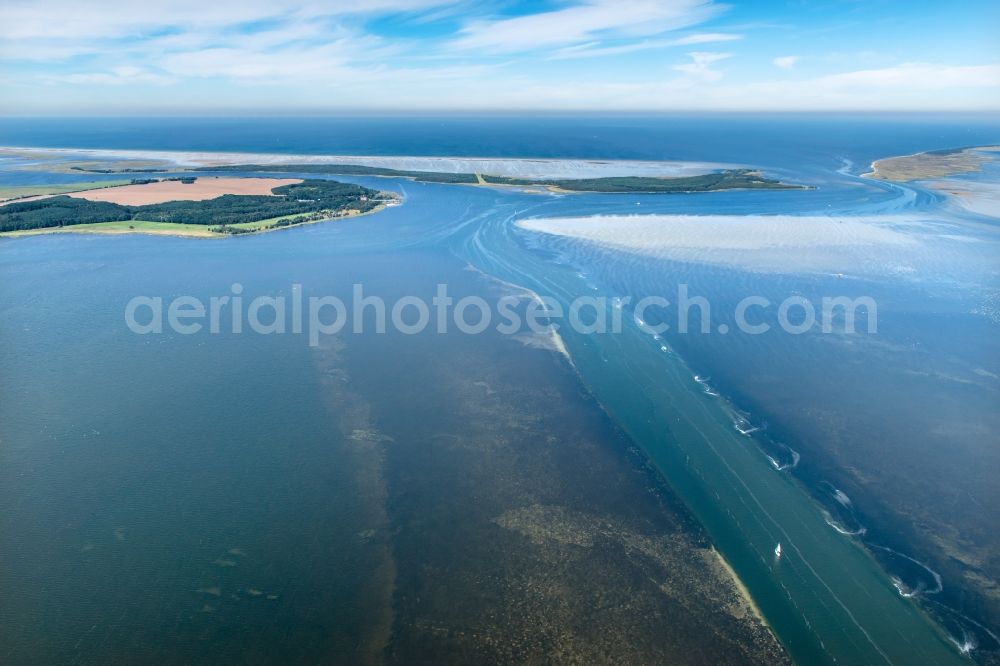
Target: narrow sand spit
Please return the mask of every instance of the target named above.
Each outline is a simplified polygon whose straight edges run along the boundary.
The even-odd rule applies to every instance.
[[[431,171],[449,173],[473,173],[530,178],[589,178],[607,176],[679,176],[703,174],[722,168],[733,168],[742,165],[702,162],[628,160],[413,156],[304,155],[298,154],[150,151],[105,149],[36,148],[0,146],[0,155],[49,159],[121,160],[168,165],[185,168],[198,167],[220,167],[237,164],[281,165],[286,164],[330,164],[381,167],[402,170]],[[118,166],[129,166],[124,161]]]
[[[271,189],[279,186],[300,183],[300,179],[212,177],[207,178],[199,177],[194,183],[186,184],[176,181],[161,181],[154,183],[130,185],[77,192],[67,195],[76,198],[127,205],[142,205],[183,200],[198,201],[212,199],[226,194],[243,195],[272,195]]]

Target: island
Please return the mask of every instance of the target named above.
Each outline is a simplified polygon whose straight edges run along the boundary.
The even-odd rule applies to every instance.
[[[862,175],[868,178],[903,183],[914,183],[923,188],[935,191],[946,196],[953,209],[988,218],[1000,219],[1000,186],[993,175],[1000,160],[1000,146],[992,145],[937,150],[880,159],[871,164],[872,171]]]
[[[862,175],[871,178],[898,182],[942,178],[963,173],[972,173],[980,171],[983,165],[993,160],[1000,151],[1000,146],[977,146],[975,147],[955,148],[923,152],[909,155],[890,157],[877,160],[871,164],[871,172]]]
[[[398,196],[357,185],[322,179],[204,178],[183,176],[164,179],[141,179],[120,185],[86,188],[70,193],[28,196],[0,205],[0,235],[24,235],[68,230],[79,232],[112,233],[142,232],[205,237],[247,234],[274,230],[307,223],[372,213],[399,202]]]

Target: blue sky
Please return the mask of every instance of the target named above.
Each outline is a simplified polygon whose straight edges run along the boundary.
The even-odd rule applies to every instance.
[[[0,8],[0,114],[84,114],[272,112],[277,113],[367,110],[1000,110],[1000,1],[935,2],[882,0],[717,2],[710,0],[566,0],[528,3],[425,0],[284,1],[266,0],[4,0]]]

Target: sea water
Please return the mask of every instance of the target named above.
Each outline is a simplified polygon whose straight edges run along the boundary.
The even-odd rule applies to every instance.
[[[2,145],[157,150],[687,160],[761,166],[769,174],[816,189],[675,195],[537,195],[369,178],[344,179],[402,193],[406,204],[369,218],[223,242],[160,238],[60,236],[0,242],[3,350],[3,451],[7,597],[16,597],[22,650],[55,627],[99,655],[125,654],[154,627],[170,626],[180,636],[211,636],[220,655],[275,619],[266,604],[286,604],[259,649],[356,650],[357,636],[385,624],[379,542],[360,538],[386,519],[356,472],[372,462],[334,463],[359,454],[347,445],[364,409],[332,410],[322,402],[333,390],[315,372],[316,352],[295,336],[137,337],[122,322],[122,305],[134,294],[225,294],[237,280],[249,294],[282,294],[296,281],[319,293],[362,279],[389,293],[403,293],[392,272],[460,280],[462,264],[566,303],[580,294],[671,295],[681,281],[710,300],[722,323],[744,295],[873,296],[879,304],[878,336],[666,334],[657,340],[633,326],[618,336],[562,335],[581,382],[654,463],[733,565],[793,657],[905,661],[914,654],[957,655],[947,637],[991,649],[993,608],[962,595],[961,569],[938,572],[948,553],[930,544],[939,535],[955,554],[977,561],[993,547],[986,533],[995,497],[997,380],[995,232],[988,218],[953,216],[944,260],[934,251],[906,255],[895,273],[881,255],[840,270],[774,269],[704,256],[653,256],[523,229],[518,221],[576,216],[637,214],[937,215],[944,199],[933,191],[858,181],[872,159],[926,150],[997,142],[1000,126],[982,116],[456,117],[414,118],[5,120],[0,126]],[[407,377],[402,369],[364,397],[369,405]],[[293,538],[319,519],[323,526],[309,544]],[[137,581],[148,581],[157,593],[136,599]],[[138,613],[158,620],[137,628],[129,618]],[[429,351],[448,363],[449,343]],[[314,589],[325,589],[326,600],[306,601]],[[228,633],[233,617],[251,629]],[[771,553],[779,540],[785,554],[777,563]],[[938,616],[936,627],[914,601]],[[363,354],[345,364],[365,368]]]

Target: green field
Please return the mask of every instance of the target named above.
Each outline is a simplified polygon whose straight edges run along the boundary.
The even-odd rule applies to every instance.
[[[107,180],[105,181],[90,181],[73,183],[13,186],[0,187],[0,199],[10,199],[26,197],[59,194],[110,187],[115,187],[130,184],[131,180]]]
[[[265,231],[333,218],[337,215],[332,211],[322,211],[321,213],[311,214],[294,214],[284,215],[257,221],[227,224],[224,228],[215,226],[209,228],[213,230],[218,230],[217,233],[224,234]]]
[[[0,232],[0,237],[18,237],[45,234],[60,233],[94,233],[113,234],[138,233],[198,237],[220,237],[224,235],[212,231],[205,226],[176,223],[132,220],[94,223],[13,231]]]

